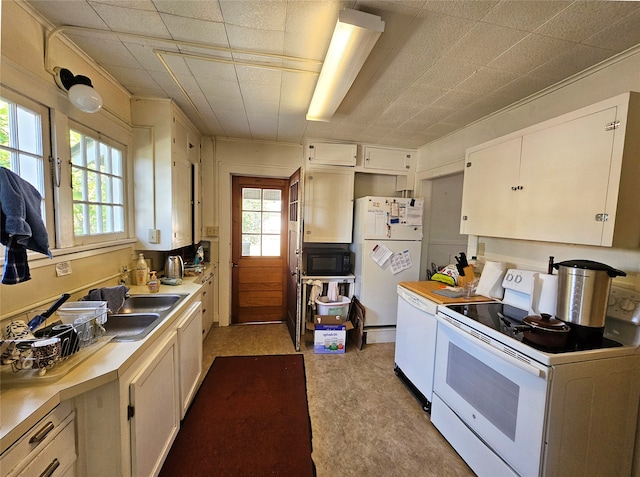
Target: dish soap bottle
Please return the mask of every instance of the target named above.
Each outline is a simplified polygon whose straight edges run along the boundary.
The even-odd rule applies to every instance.
[[[151,276],[150,280],[147,285],[148,285],[148,288],[151,293],[155,293],[159,291],[159,282],[156,275],[157,271],[151,271]]]
[[[135,273],[136,281],[136,285],[140,286],[144,286],[147,282],[148,272],[148,268],[146,262],[142,253],[140,253],[136,265]]]
[[[119,283],[121,285],[129,286],[130,282],[129,273],[127,266],[124,266],[121,273]]]

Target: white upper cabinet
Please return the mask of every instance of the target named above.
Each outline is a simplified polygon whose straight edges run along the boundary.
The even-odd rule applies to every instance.
[[[635,133],[640,125],[640,94],[627,93],[467,150],[462,209],[461,233],[531,240],[629,248],[640,248],[640,196],[637,192],[637,179],[640,175],[640,135]]]
[[[334,165],[355,167],[357,154],[357,144],[327,143],[319,142],[309,143],[306,147],[306,157],[310,165]]]
[[[134,184],[136,235],[141,249],[166,251],[190,245],[200,237],[199,230],[195,230],[192,218],[195,212],[196,228],[200,226],[200,207],[199,188],[200,135],[174,103],[168,100],[144,99],[132,99],[132,115],[134,126]]]
[[[521,148],[521,137],[512,139],[475,150],[467,154],[464,172],[464,179],[462,207],[461,233],[485,236],[513,237],[515,233],[515,224],[517,213],[517,201],[518,195],[514,193],[513,187],[518,185]]]
[[[394,149],[369,146],[365,146],[363,154],[364,156],[363,166],[367,169],[374,169],[401,172],[408,173],[412,167],[412,157],[416,157],[412,150]]]
[[[319,168],[308,170],[305,175],[305,206],[303,230],[303,241],[309,243],[352,243],[354,184],[355,174],[353,169],[334,167],[332,168]]]

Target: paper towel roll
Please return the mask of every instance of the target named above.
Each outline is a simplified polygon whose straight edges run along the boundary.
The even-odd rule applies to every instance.
[[[479,295],[498,299],[502,299],[504,295],[504,288],[502,287],[502,283],[506,269],[506,264],[502,262],[487,261],[485,264],[480,277],[476,292]]]
[[[555,316],[556,314],[557,290],[558,285],[557,284],[558,276],[554,275],[539,273],[534,278],[534,282],[532,302],[532,308],[537,314],[546,313]]]

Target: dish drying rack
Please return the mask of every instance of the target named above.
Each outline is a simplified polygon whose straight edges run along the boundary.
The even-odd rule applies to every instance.
[[[0,340],[0,381],[4,384],[24,382],[32,383],[33,378],[43,381],[52,381],[60,378],[111,340],[112,336],[105,336],[106,331],[103,325],[107,319],[107,309],[105,308],[61,309],[45,321],[39,328],[32,332],[35,338]],[[35,310],[25,313],[24,323],[28,323],[34,316],[41,314],[43,310]],[[15,317],[10,321],[20,323],[19,317]]]

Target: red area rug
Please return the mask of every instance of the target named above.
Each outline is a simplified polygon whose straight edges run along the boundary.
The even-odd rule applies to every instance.
[[[303,354],[216,358],[183,421],[179,432],[163,466],[159,476],[225,476],[283,476],[302,477],[315,475],[315,468],[311,456],[311,430],[308,409]]]

